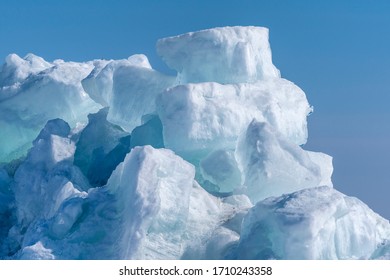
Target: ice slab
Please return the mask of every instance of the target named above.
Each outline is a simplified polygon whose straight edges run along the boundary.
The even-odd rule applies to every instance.
[[[254,203],[271,196],[279,196],[283,194],[290,193],[301,189],[315,187],[319,186],[323,183],[328,183],[331,188],[332,161],[330,156],[306,151],[296,144],[291,142],[266,123],[253,120],[238,141],[236,152],[236,158],[242,174],[242,184],[246,187],[245,192]]]
[[[154,113],[156,109],[155,100],[157,95],[168,87],[174,84],[175,78],[162,74],[157,71],[152,69],[147,59],[144,55],[135,55],[126,60],[112,61],[105,65],[98,65],[82,83],[87,93],[97,102],[104,106],[110,107],[107,118],[109,122],[120,126],[127,131],[130,132],[136,127],[142,124],[142,116]]]
[[[167,65],[178,72],[178,82],[181,84],[189,83],[212,82],[216,82],[224,84],[229,83],[247,83],[269,78],[276,78],[280,77],[280,73],[272,63],[272,57],[268,39],[268,29],[261,27],[242,27],[236,26],[230,27],[216,28],[188,33],[177,36],[161,39],[157,43],[157,51]]]
[[[304,92],[294,84],[284,79],[274,79],[251,84],[244,84],[224,85],[216,83],[207,83],[180,85],[166,90],[157,99],[157,111],[162,122],[165,146],[181,154],[196,152],[208,153],[217,149],[234,149],[239,135],[243,132],[254,118],[268,123],[292,142],[300,145],[305,143],[307,139],[307,124],[306,117],[311,111]]]
[[[318,187],[300,191],[274,198],[267,199],[256,204],[244,219],[242,227],[243,228],[236,254],[238,259],[368,259],[378,247],[390,238],[390,223],[375,213],[361,201],[353,197],[346,196],[332,188],[326,187]]]

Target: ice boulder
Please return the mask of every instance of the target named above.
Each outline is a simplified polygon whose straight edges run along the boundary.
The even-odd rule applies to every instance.
[[[229,83],[243,83],[252,82],[269,78],[276,78],[280,77],[280,73],[272,63],[272,57],[268,37],[268,29],[261,27],[223,27],[189,33],[173,37],[161,39],[157,42],[157,51],[168,66],[178,72],[178,82],[181,84],[189,83],[212,82],[216,82],[224,84]]]
[[[242,233],[234,256],[239,259],[369,259],[376,250],[390,239],[390,226],[389,221],[384,219],[375,213],[361,201],[353,197],[346,196],[332,188],[326,187],[318,187],[299,191],[274,198],[267,199],[256,204],[244,219],[242,226]]]
[[[168,149],[155,149],[150,146],[134,147],[112,174],[106,186],[88,189],[88,193],[76,193],[71,191],[71,182],[67,182],[68,188],[50,182],[50,188],[42,189],[46,195],[37,198],[36,192],[25,189],[25,196],[32,194],[27,207],[35,211],[38,207],[31,204],[34,199],[46,208],[40,210],[40,214],[32,213],[30,223],[14,227],[10,232],[8,240],[18,241],[19,250],[15,251],[12,258],[39,259],[196,259],[221,258],[238,242],[242,219],[252,205],[247,197],[243,195],[226,197],[222,199],[213,196],[208,193],[194,181],[195,168]],[[58,180],[64,181],[64,172],[57,172]],[[44,183],[40,179],[41,186],[49,186]],[[49,215],[46,209],[52,209]],[[17,202],[21,196],[19,191]]]
[[[117,166],[121,162],[123,161],[126,155],[130,150],[130,134],[126,132],[118,126],[114,125],[107,121],[108,107],[101,109],[98,113],[88,115],[88,124],[82,131],[77,142],[74,158],[74,165],[78,166],[80,169],[88,179],[91,185],[95,187],[105,185],[112,172]]]
[[[319,154],[306,151],[296,144],[289,141],[265,122],[260,122],[254,119],[248,127],[247,131],[240,138],[237,145],[236,154],[237,161],[242,174],[243,174],[242,183],[246,188],[246,193],[254,203],[271,196],[279,196],[286,193],[290,193],[301,189],[320,186],[323,183],[328,183],[331,188],[332,184],[331,182],[332,166],[331,157],[324,154]]]
[[[60,59],[50,63],[32,54],[22,58],[10,54],[0,73],[0,259],[321,259],[390,259],[390,224],[357,199],[342,194],[332,188],[332,158],[326,154],[306,151],[302,147],[308,136],[306,119],[312,110],[303,91],[293,83],[282,78],[272,62],[267,29],[259,27],[227,27],[200,31],[158,40],[157,50],[167,65],[179,72],[176,78],[154,71],[145,55],[134,55],[122,60],[96,60],[84,63],[65,62]]]
[[[48,120],[58,118],[64,119],[74,128],[78,122],[85,122],[87,117],[88,113],[97,111],[101,106],[94,102],[84,91],[80,83],[92,70],[92,63],[84,63],[66,62],[57,60],[52,63],[45,62],[42,58],[30,55],[24,59],[20,59],[16,55],[12,55],[7,59],[0,75],[0,85],[4,85],[0,91],[0,124],[2,136],[0,140],[0,162],[6,162],[26,154],[27,150],[31,147],[31,143]]]
[[[112,91],[114,82],[113,78],[115,70],[119,67],[124,67],[128,66],[133,67],[140,67],[149,69],[153,69],[152,68],[146,56],[144,55],[131,55],[128,59],[114,60],[100,60],[94,61],[94,67],[92,71],[82,82],[83,87],[88,93],[93,100],[105,107],[109,106],[110,101],[112,98]]]
[[[118,231],[115,243],[118,248],[119,258],[136,259],[207,259],[209,251],[214,251],[214,256],[219,256],[232,241],[237,241],[239,234],[234,231],[233,223],[240,223],[241,219],[234,219],[236,212],[245,211],[252,206],[248,199],[244,196],[225,200],[213,196],[208,193],[194,181],[195,171],[193,166],[176,155],[171,151],[164,149],[155,149],[149,146],[134,148],[114,172],[107,184],[107,189],[109,193],[117,197],[114,201],[119,224],[117,227]],[[212,238],[217,231],[224,235],[224,239],[218,240]]]
[[[194,168],[168,150],[156,150],[148,146],[134,148],[124,161],[115,171],[109,181],[107,187],[109,192],[115,195],[118,199],[116,203],[116,211],[121,214],[123,218],[119,220],[117,244],[120,258],[141,259],[174,259],[179,257],[181,253],[180,239],[185,227],[188,214],[188,208],[194,175]]]
[[[251,84],[244,84],[224,85],[216,83],[205,83],[180,85],[168,89],[158,96],[157,103],[157,110],[163,126],[164,143],[166,147],[171,149],[182,155],[201,153],[206,155],[215,149],[235,149],[237,138],[247,127],[254,118],[269,124],[290,141],[299,145],[307,142],[307,124],[306,117],[311,111],[304,92],[294,84],[284,79],[274,79]]]
[[[72,195],[63,201],[52,215],[38,218],[31,223],[23,237],[21,249],[15,256],[16,258],[27,257],[66,259],[178,259],[182,253],[183,240],[182,236],[185,232],[189,213],[190,196],[193,188],[194,170],[193,166],[178,157],[171,151],[162,149],[157,150],[149,146],[134,148],[112,174],[106,186],[98,188],[92,188],[83,196]],[[43,203],[40,197],[40,202],[48,208],[53,208],[54,201],[47,200]],[[53,197],[54,190],[44,190]]]
[[[141,125],[142,116],[156,112],[155,98],[158,94],[174,84],[175,78],[162,74],[157,71],[152,69],[145,55],[135,55],[130,57],[126,60],[112,61],[104,66],[100,65],[85,79],[82,82],[85,90],[94,100],[102,105],[110,108],[108,113],[107,120],[112,123],[120,126],[130,133],[135,127]]]
[[[31,148],[25,160],[16,171],[12,191],[14,192],[18,224],[21,229],[25,229],[32,222],[40,218],[50,219],[59,208],[63,201],[72,196],[82,196],[85,194],[82,190],[88,187],[88,183],[84,178],[78,168],[73,167],[73,157],[75,149],[75,144],[69,139],[70,127],[66,122],[60,119],[56,119],[48,122],[37,138],[33,141],[33,148]]]
[[[42,242],[38,242],[32,245],[24,247],[20,255],[20,259],[23,260],[51,260],[55,259],[50,249],[45,248]]]

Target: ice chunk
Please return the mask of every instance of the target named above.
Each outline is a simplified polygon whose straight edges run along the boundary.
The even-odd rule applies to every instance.
[[[24,80],[29,76],[33,74],[37,74],[40,72],[53,66],[52,64],[39,57],[32,54],[27,54],[24,58],[20,58],[17,54],[10,54],[5,58],[5,62],[0,73],[0,101],[5,98],[10,97],[5,95],[5,92],[12,92],[11,89],[20,86],[20,83]]]
[[[333,184],[331,179],[333,172],[333,165],[332,160],[334,159],[330,156],[324,153],[318,152],[306,151],[307,154],[313,163],[320,167],[320,173],[321,181],[319,182],[319,186],[326,186],[333,187]]]
[[[19,258],[23,260],[53,260],[56,258],[53,255],[51,250],[44,247],[44,245],[40,241],[30,246],[27,246],[23,249]]]
[[[36,216],[18,242],[23,249],[18,253],[24,258],[41,258],[39,254],[25,254],[32,250],[31,245],[40,242],[53,258],[62,259],[192,259],[220,258],[224,256],[232,244],[238,241],[243,213],[252,206],[245,196],[233,196],[223,199],[212,196],[194,182],[194,167],[167,149],[155,149],[150,146],[134,148],[112,174],[106,186],[90,189],[87,195],[72,195],[68,197],[54,194],[53,191],[45,190],[55,197],[64,197],[56,208],[54,215]],[[43,202],[50,208],[58,204],[55,200]],[[18,236],[18,231],[12,234],[15,240]]]
[[[152,69],[146,57],[141,55],[136,56],[131,56],[128,60],[112,61],[98,71],[94,71],[82,82],[85,90],[94,100],[105,106],[109,106],[110,108],[107,118],[109,122],[120,126],[130,133],[136,127],[140,125],[142,116],[155,112],[155,101],[157,94],[174,84],[174,78],[162,74]]]
[[[119,163],[123,161],[126,155],[130,150],[130,135],[118,126],[110,123],[106,120],[108,112],[108,108],[104,108],[95,114],[90,114],[88,117],[89,121],[87,126],[83,130],[80,135],[78,140],[74,158],[74,165],[78,166],[80,169],[89,180],[90,184],[95,187],[105,185],[112,172]]]
[[[114,172],[108,183],[108,189],[120,199],[117,205],[117,211],[122,212],[124,218],[118,242],[121,252],[120,258],[143,259],[174,259],[180,257],[181,252],[180,239],[185,227],[188,214],[188,207],[194,174],[194,168],[168,150],[156,150],[148,146],[134,148],[124,162]]]
[[[331,188],[332,158],[325,154],[306,151],[300,147],[307,139],[306,117],[312,111],[302,90],[292,83],[283,79],[272,63],[267,29],[254,27],[228,27],[200,31],[158,41],[158,51],[168,65],[179,72],[177,78],[166,76],[152,69],[145,55],[135,55],[120,61],[96,60],[84,63],[65,62],[60,59],[50,63],[31,54],[23,58],[10,54],[0,73],[0,162],[7,161],[4,165],[0,163],[0,258],[23,259],[349,259],[390,259],[390,226],[388,221],[378,216],[359,200],[344,195]]]
[[[164,142],[166,147],[171,149],[182,155],[193,153],[200,153],[207,154],[216,149],[235,149],[237,138],[247,127],[254,118],[268,123],[293,143],[302,144],[306,142],[307,136],[307,125],[306,118],[311,109],[302,90],[292,83],[282,79],[276,79],[253,84],[222,85],[215,83],[190,84],[177,86],[166,90],[157,98],[158,113],[163,125]]]
[[[8,79],[7,83],[11,81],[14,83],[8,98],[0,98],[0,126],[2,130],[2,136],[0,139],[0,162],[6,162],[26,154],[27,150],[31,147],[31,143],[37,136],[39,132],[48,120],[56,118],[60,118],[66,120],[72,128],[79,122],[85,122],[88,113],[96,111],[101,107],[91,99],[84,91],[81,85],[81,80],[89,74],[93,67],[91,63],[80,63],[56,61],[50,65],[42,59],[31,55],[24,61],[15,62],[11,71],[8,66],[3,67],[3,71],[10,71],[18,78],[12,79]],[[18,60],[13,55],[11,60]],[[7,73],[1,72],[1,75],[8,75]],[[0,90],[0,95],[4,95]],[[27,61],[29,58],[32,62]],[[20,72],[25,74],[17,74]]]
[[[176,70],[179,74],[178,79],[181,84],[189,83],[210,82],[216,82],[224,84],[229,83],[241,83],[252,82],[268,78],[276,78],[280,77],[280,73],[272,63],[272,59],[271,52],[268,40],[268,29],[261,27],[237,27],[229,27],[217,28],[189,33],[173,37],[161,39],[157,42],[157,52],[171,69]]]
[[[276,198],[270,198],[256,204],[244,219],[240,240],[236,253],[237,259],[368,259],[378,247],[378,246],[390,238],[390,223],[375,213],[359,200],[355,198],[346,196],[330,187],[318,187],[303,190]]]
[[[243,184],[247,187],[246,192],[252,201],[256,202],[271,196],[278,196],[306,188],[319,186],[321,182],[330,182],[330,175],[327,171],[331,168],[331,160],[325,161],[321,163],[317,160],[316,162],[311,159],[318,154],[309,153],[296,144],[290,142],[277,132],[273,130],[271,126],[266,123],[253,120],[246,131],[241,137],[237,145],[236,156],[240,169],[243,175]],[[323,158],[328,159],[327,155],[319,155]]]
[[[149,146],[134,148],[112,174],[106,186],[99,188],[90,189],[87,196],[83,199],[71,198],[63,202],[56,214],[52,219],[46,221],[37,238],[33,236],[30,243],[45,240],[46,247],[51,249],[55,258],[87,259],[180,259],[182,247],[182,235],[185,230],[189,213],[189,203],[194,177],[194,168],[169,150],[156,150]],[[35,229],[31,232],[39,232]]]
[[[68,136],[70,129],[69,125],[61,119],[50,120],[34,142],[34,146],[29,152],[25,161],[20,165],[15,174],[14,178],[13,191],[15,195],[15,199],[18,222],[22,228],[27,226],[36,219],[41,218],[51,218],[64,200],[72,196],[83,196],[81,189],[87,187],[88,183],[83,180],[83,177],[78,170],[72,165],[75,146]]]
[[[114,81],[113,77],[115,70],[119,67],[127,67],[125,66],[134,67],[141,67],[151,69],[150,63],[145,55],[132,55],[128,59],[116,60],[98,60],[94,61],[94,66],[93,70],[82,82],[83,87],[88,93],[93,100],[105,107],[108,107],[112,98],[112,93]]]

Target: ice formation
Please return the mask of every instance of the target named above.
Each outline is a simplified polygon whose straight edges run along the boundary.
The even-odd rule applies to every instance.
[[[286,138],[276,132],[266,123],[253,120],[249,125],[247,130],[242,136],[237,145],[236,156],[243,178],[243,185],[246,186],[248,196],[255,202],[257,202],[271,196],[279,196],[285,193],[290,193],[302,189],[316,187],[321,185],[321,183],[328,183],[328,186],[332,187],[331,177],[332,169],[331,159],[328,155],[306,151],[294,143],[289,142]],[[320,160],[312,160],[321,156]]]
[[[25,155],[32,142],[49,119],[61,118],[66,121],[73,127],[79,122],[86,122],[88,113],[97,111],[101,106],[92,100],[82,87],[81,82],[93,69],[93,62],[84,63],[66,62],[59,60],[49,63],[39,57],[29,54],[23,59],[12,53],[7,58],[0,75],[0,125],[2,134],[0,138],[0,162],[7,162]]]
[[[304,190],[276,197],[266,199],[254,206],[243,220],[243,231],[237,249],[237,259],[265,259],[269,258],[278,259],[369,259],[381,243],[388,238],[389,222],[376,214],[358,199],[346,196],[331,188],[323,186]]]
[[[331,177],[333,171],[332,158],[326,154],[303,150],[308,136],[306,119],[312,110],[303,91],[291,82],[283,79],[272,61],[267,29],[260,27],[224,27],[190,33],[158,40],[157,51],[168,66],[177,71],[176,78],[153,70],[146,56],[138,54],[122,60],[96,60],[83,63],[56,61],[50,62],[31,54],[23,58],[13,54],[8,56],[0,74],[0,258],[5,259],[371,259],[390,259],[390,224],[357,199],[342,194],[333,188]]]
[[[165,62],[170,67],[178,72],[177,80],[181,83],[190,83],[215,82],[224,84],[229,83],[240,83],[253,82],[270,78],[276,78],[280,77],[280,73],[272,62],[272,57],[268,39],[268,29],[260,27],[247,27],[245,28],[239,27],[217,28],[184,34],[179,36],[161,39],[157,43],[157,51]]]
[[[115,124],[119,125],[124,129],[129,132],[141,124],[142,116],[156,112],[155,97],[162,91],[168,87],[174,85],[175,78],[163,74],[151,68],[147,58],[143,55],[133,55],[126,60],[106,62],[102,65],[97,66],[86,79],[82,81],[84,88],[92,98],[101,105],[110,107],[107,118],[107,120]]]

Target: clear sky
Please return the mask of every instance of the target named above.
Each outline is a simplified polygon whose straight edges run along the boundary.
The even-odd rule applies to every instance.
[[[31,52],[50,61],[59,58],[66,60],[83,61],[99,58],[115,59],[124,58],[136,53],[145,53],[155,68],[164,72],[168,71],[156,54],[155,49],[156,40],[163,37],[219,26],[248,25],[264,26],[269,28],[274,64],[281,70],[282,76],[294,82],[305,91],[309,101],[314,107],[314,112],[309,118],[309,140],[305,149],[325,152],[333,156],[335,169],[333,180],[336,188],[346,194],[358,197],[383,216],[390,219],[390,53],[390,1],[378,0],[331,0],[323,1],[301,0],[240,0],[236,1],[202,0],[193,1],[181,0],[114,0],[110,1],[90,0],[42,1],[0,0],[0,63],[8,53],[16,53],[23,56]]]

